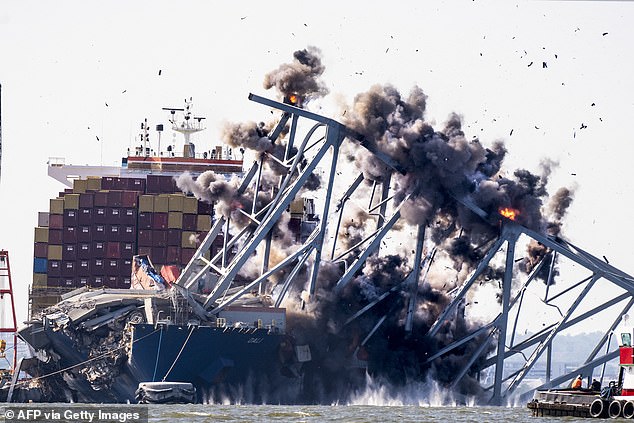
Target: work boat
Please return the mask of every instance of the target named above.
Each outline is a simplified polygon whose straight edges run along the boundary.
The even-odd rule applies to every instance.
[[[634,348],[633,344],[634,332],[627,315],[615,331],[619,344],[619,375],[617,381],[610,381],[607,385],[602,387],[600,381],[592,381],[588,374],[588,387],[579,387],[564,389],[553,389],[536,391],[533,398],[526,406],[531,409],[534,416],[567,416],[601,418],[634,418]]]

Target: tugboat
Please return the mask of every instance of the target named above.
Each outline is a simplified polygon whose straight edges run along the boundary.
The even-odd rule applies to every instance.
[[[595,381],[587,388],[583,388],[574,383],[571,388],[536,391],[533,398],[526,406],[532,410],[533,416],[566,416],[600,418],[625,418],[630,419],[634,418],[634,347],[632,343],[634,332],[627,315],[625,315],[621,324],[615,332],[618,336],[620,362],[618,381],[610,381],[607,386],[602,388],[599,382]],[[576,381],[581,379],[583,375],[579,375]]]

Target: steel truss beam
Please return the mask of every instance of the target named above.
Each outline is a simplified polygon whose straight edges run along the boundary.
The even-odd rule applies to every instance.
[[[246,173],[238,192],[249,190],[254,199],[247,209],[234,211],[247,217],[249,224],[240,228],[232,216],[220,216],[177,282],[184,291],[193,291],[203,282],[211,283],[210,293],[201,301],[186,292],[185,297],[200,303],[192,309],[203,319],[210,319],[257,286],[261,295],[272,295],[275,307],[280,307],[295,280],[300,279],[312,297],[316,292],[320,270],[326,264],[344,263],[342,273],[334,288],[339,293],[364,267],[368,258],[381,252],[379,247],[401,218],[400,208],[409,197],[395,205],[390,175],[373,182],[371,201],[353,201],[370,217],[376,219],[376,229],[366,229],[363,240],[350,248],[338,235],[346,207],[356,193],[370,186],[361,173],[343,193],[335,192],[340,149],[346,138],[366,148],[394,172],[404,172],[395,161],[371,142],[338,122],[309,111],[251,94],[248,99],[280,111],[282,117],[269,137],[274,144],[290,124],[284,157],[270,158],[287,171],[269,194],[270,201],[259,207],[256,202],[262,187],[264,156]],[[455,388],[466,375],[490,371],[493,376],[490,403],[502,404],[518,394],[522,381],[546,351],[551,366],[550,353],[559,334],[627,300],[625,306],[618,311],[606,333],[575,372],[552,379],[545,386],[556,386],[580,371],[591,375],[593,370],[615,356],[609,347],[610,333],[634,303],[634,278],[582,249],[558,237],[548,236],[524,227],[512,221],[502,220],[500,237],[491,241],[490,247],[472,274],[464,283],[449,294],[453,298],[427,332],[427,337],[435,337],[451,323],[466,297],[500,251],[505,248],[504,275],[501,281],[501,302],[499,314],[490,322],[483,322],[470,333],[433,353],[428,361],[436,360],[469,343],[478,343],[468,350],[474,351],[451,383]],[[548,249],[551,261],[542,302],[547,307],[557,307],[560,318],[528,339],[516,343],[516,332],[526,307],[525,291],[545,263],[540,263],[527,278],[516,271],[517,242],[528,240],[539,242]],[[309,237],[298,243],[279,263],[269,263],[272,230],[292,203],[301,193],[312,173],[325,171],[323,207],[319,211],[319,220]],[[425,225],[419,225],[412,266],[408,276],[348,318],[347,325],[399,289],[408,290],[408,297],[404,333],[412,332],[418,286],[425,281],[424,265],[430,266],[434,255],[424,253]],[[556,260],[569,260],[590,272],[589,277],[572,284],[567,281],[552,282]],[[598,281],[611,283],[623,292],[579,314],[579,305],[584,305]],[[235,287],[237,274],[250,260],[261,260],[258,276]],[[477,206],[467,194],[454,193],[454,199],[489,223],[491,216]],[[525,356],[525,364],[515,372],[505,369],[506,361],[517,354]],[[363,340],[363,344],[378,333],[386,315],[378,320]],[[277,286],[267,286],[269,278],[281,271],[287,272]],[[212,256],[208,252],[214,241],[221,236],[223,240],[221,250]],[[563,304],[565,298],[577,295],[570,303]],[[601,349],[607,345],[604,355],[600,355]],[[305,131],[304,139],[296,138]]]
[[[492,390],[491,404],[501,405],[515,397],[524,398],[534,391],[522,392],[517,391],[524,379],[546,350],[550,351],[556,342],[556,337],[564,330],[593,318],[599,313],[609,309],[616,314],[607,330],[590,353],[585,363],[581,363],[575,371],[548,381],[542,388],[554,387],[568,381],[579,373],[583,373],[590,377],[596,368],[618,355],[608,344],[604,355],[598,356],[601,349],[605,347],[611,333],[634,303],[634,278],[576,246],[559,238],[541,234],[510,221],[506,221],[500,236],[477,266],[472,276],[459,288],[455,290],[452,300],[429,330],[428,335],[434,336],[453,319],[453,314],[458,304],[463,301],[473,284],[506,242],[507,246],[502,291],[502,311],[493,321],[483,323],[471,333],[454,341],[429,357],[428,362],[441,358],[466,342],[480,342],[472,356],[453,382],[453,387],[469,372],[473,373],[494,369],[493,383],[487,389]],[[512,288],[521,277],[513,266],[516,243],[520,237],[532,239],[548,247],[551,252],[543,258],[556,255],[570,260],[590,272],[590,276],[576,283],[558,282],[559,293],[552,295],[551,279],[554,267],[552,261],[547,282],[543,305],[555,307],[559,310],[560,318],[541,332],[522,342],[514,345],[518,320],[522,312],[524,291],[540,268],[535,268],[522,288]],[[575,313],[581,303],[588,302],[588,294],[599,280],[607,281],[626,291],[574,317]],[[505,361],[516,354],[524,355],[526,362],[520,369],[509,374],[505,367]],[[496,333],[495,354],[482,361],[481,355],[493,341]],[[564,306],[554,303],[565,295],[576,293],[576,298]],[[613,306],[620,304],[624,300],[629,300],[621,310],[614,310]],[[475,206],[467,200],[461,199],[462,204],[470,208]],[[509,325],[510,313],[515,313],[513,324]],[[514,301],[509,301],[512,292],[516,292]],[[483,217],[480,209],[474,211]],[[552,365],[548,356],[547,367]],[[547,374],[552,372],[548,367]],[[538,266],[544,266],[542,261]]]
[[[336,121],[296,107],[251,94],[248,99],[281,111],[281,118],[269,137],[272,143],[277,142],[287,124],[291,123],[284,158],[271,158],[287,170],[273,193],[273,199],[262,206],[257,206],[256,201],[262,188],[263,157],[246,173],[238,192],[242,193],[250,189],[254,199],[248,210],[240,209],[234,211],[249,218],[250,224],[242,228],[237,228],[231,216],[219,216],[199,248],[178,279],[177,284],[189,290],[195,290],[202,281],[213,281],[211,291],[204,300],[202,307],[192,307],[202,319],[209,319],[256,287],[260,287],[260,294],[267,294],[266,282],[273,274],[288,268],[289,273],[278,287],[272,287],[267,291],[277,296],[274,300],[277,307],[281,306],[292,282],[303,269],[308,275],[307,287],[311,297],[315,292],[319,271],[324,261],[322,255],[331,212],[331,206],[340,147],[346,136],[368,149],[394,171],[402,172],[397,163],[376,148],[373,143]],[[318,168],[327,168],[327,180],[325,184],[325,197],[317,227],[309,237],[283,260],[272,267],[269,262],[272,229],[299,194],[307,181]],[[377,231],[364,241],[365,246],[357,246],[360,253],[337,286],[341,289],[364,264],[369,255],[377,254],[383,237],[401,216],[398,207],[388,216],[388,203],[391,198],[389,174],[381,184],[380,198],[374,208],[380,208],[375,214],[377,221]],[[261,251],[260,276],[242,286],[234,287],[236,276],[247,262],[255,259],[256,250]],[[338,213],[337,228],[328,258],[332,261],[337,247],[337,234],[345,204],[360,186],[364,178],[360,175],[333,209]],[[210,257],[209,252],[214,242],[220,235],[223,241],[221,250]],[[307,124],[310,128],[300,142],[295,141]],[[324,137],[316,134],[320,127],[325,133]],[[367,214],[372,214],[373,209],[369,209]],[[306,155],[310,149],[312,156]]]

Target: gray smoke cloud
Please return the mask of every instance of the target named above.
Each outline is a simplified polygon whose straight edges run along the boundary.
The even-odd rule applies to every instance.
[[[404,96],[393,85],[376,85],[355,97],[352,105],[348,105],[342,123],[359,133],[402,167],[406,173],[397,173],[359,145],[345,151],[345,158],[365,176],[367,182],[382,183],[389,175],[395,192],[394,204],[402,203],[400,230],[425,225],[428,242],[440,248],[450,271],[436,272],[434,285],[421,283],[414,292],[417,301],[411,334],[403,332],[407,306],[412,294],[411,286],[403,282],[413,270],[413,250],[405,249],[403,240],[394,248],[382,244],[381,255],[371,256],[343,290],[335,290],[335,285],[351,263],[350,258],[322,263],[314,298],[305,303],[305,284],[309,277],[307,268],[298,274],[286,300],[288,330],[298,345],[310,344],[312,360],[302,366],[302,388],[295,391],[266,392],[270,399],[304,403],[343,403],[366,385],[366,372],[375,380],[398,391],[411,381],[423,381],[430,377],[448,385],[471,357],[471,353],[484,339],[485,333],[450,356],[427,364],[426,357],[476,328],[464,315],[464,303],[453,320],[443,327],[434,339],[424,336],[451,299],[447,293],[463,280],[476,265],[499,234],[499,225],[482,219],[456,199],[462,196],[470,198],[477,206],[499,221],[499,209],[508,208],[518,211],[517,222],[533,229],[558,234],[565,214],[573,198],[573,190],[561,189],[551,197],[547,189],[548,179],[556,163],[544,160],[538,175],[522,168],[508,174],[501,169],[508,150],[503,140],[496,140],[487,147],[477,138],[469,139],[463,130],[462,117],[454,112],[438,130],[426,120],[427,96],[417,85]],[[275,88],[281,97],[298,93],[307,103],[312,99],[328,92],[320,79],[325,70],[319,49],[311,47],[294,53],[294,60],[265,75],[264,88]],[[283,159],[284,139],[272,143],[268,136],[274,125],[249,123],[226,126],[223,137],[230,145]],[[341,251],[351,248],[376,229],[375,219],[362,211],[346,214],[339,230]],[[549,251],[537,245],[529,245],[526,257],[519,266],[529,272]],[[474,375],[467,374],[456,389],[461,393],[475,396],[482,393]],[[283,169],[267,159],[266,185],[273,190]],[[503,270],[492,265],[480,277],[479,282],[499,285]],[[391,292],[360,317],[346,324],[349,317],[387,292]],[[292,245],[287,237],[275,248],[282,258]],[[363,339],[373,331],[374,335],[362,346]],[[214,187],[216,193],[223,193],[222,187]],[[237,200],[229,196],[230,205]]]
[[[279,68],[269,73],[265,76],[263,85],[265,89],[276,88],[283,98],[293,94],[298,95],[303,98],[310,97],[323,96],[327,94],[328,90],[324,83],[319,79],[324,72],[325,68],[321,60],[321,52],[318,48],[310,46],[303,50],[296,51],[293,55],[295,60],[291,63],[282,64]]]

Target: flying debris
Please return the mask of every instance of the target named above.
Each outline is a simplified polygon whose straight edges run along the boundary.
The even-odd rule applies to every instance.
[[[256,160],[240,181],[209,170],[197,175],[183,173],[173,179],[178,188],[213,207],[214,225],[174,284],[174,299],[160,297],[160,305],[187,303],[182,329],[164,331],[187,344],[187,332],[208,333],[213,342],[222,343],[223,336],[255,344],[270,343],[265,363],[236,346],[222,344],[230,354],[207,358],[199,349],[165,344],[158,361],[159,329],[149,322],[143,326],[155,338],[145,341],[145,348],[120,349],[120,354],[138,354],[135,361],[122,356],[108,368],[135,362],[151,379],[157,362],[167,370],[177,354],[197,354],[198,361],[179,366],[198,383],[206,384],[212,401],[344,404],[373,378],[396,393],[411,384],[433,380],[461,395],[489,399],[491,394],[479,385],[474,369],[486,368],[500,325],[482,331],[459,300],[471,284],[496,290],[498,304],[511,304],[502,294],[511,281],[492,259],[498,248],[513,242],[522,230],[549,234],[516,253],[520,270],[527,275],[544,267],[553,271],[535,276],[552,284],[557,270],[551,248],[575,193],[571,189],[548,190],[549,177],[556,163],[543,161],[537,173],[522,169],[507,172],[502,168],[508,149],[502,140],[487,145],[466,133],[462,117],[452,112],[440,126],[427,120],[428,95],[417,85],[404,94],[390,84],[374,84],[344,106],[340,122],[310,110],[311,102],[328,94],[320,49],[311,46],[293,53],[293,60],[264,75],[264,89],[274,88],[277,101],[252,94],[248,98],[265,106],[265,121],[229,122],[221,129],[221,138],[229,148],[251,150]],[[268,330],[251,315],[238,316],[232,307],[237,304],[276,314],[268,321],[284,323],[285,334],[273,323]],[[61,315],[48,314],[63,331],[72,325],[64,316],[78,311],[69,306]],[[440,358],[442,351],[465,336],[471,337],[447,359]],[[151,305],[131,294],[130,309],[140,307],[151,318]],[[117,337],[117,345],[131,345],[118,327],[102,331]],[[246,379],[255,364],[268,372],[263,379]],[[249,383],[227,386],[222,383],[241,373]],[[124,327],[129,315],[106,316]],[[316,192],[325,192],[329,202],[310,201]],[[237,315],[231,326],[223,318]],[[245,370],[235,360],[252,365]],[[299,222],[297,215],[310,217]]]

